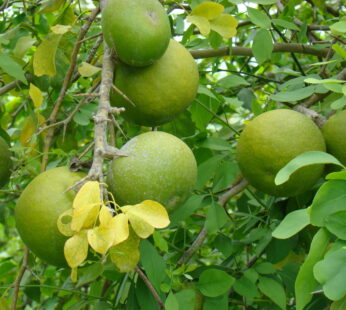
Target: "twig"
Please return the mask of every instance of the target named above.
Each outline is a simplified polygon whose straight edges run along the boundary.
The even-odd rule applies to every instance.
[[[191,55],[196,59],[213,57],[230,56],[228,55],[239,56],[247,56],[252,57],[253,53],[251,48],[241,47],[236,46],[231,48],[227,47],[222,47],[216,50],[212,49],[198,50],[194,50],[190,51]],[[329,50],[328,48],[318,49],[315,48],[310,45],[306,44],[294,43],[274,43],[273,53],[280,53],[285,52],[294,53],[307,54],[314,55],[320,57],[325,57]]]
[[[96,7],[92,12],[85,23],[83,25],[78,35],[77,42],[74,47],[71,57],[70,64],[69,68],[65,76],[58,98],[52,111],[48,120],[52,123],[54,123],[56,119],[64,98],[74,72],[77,61],[78,54],[82,43],[80,41],[83,39],[97,15],[100,11],[100,7]],[[51,143],[54,133],[54,129],[48,129],[44,142],[43,156],[42,160],[41,171],[45,171],[48,161],[48,155]]]
[[[199,234],[190,247],[186,250],[176,264],[181,265],[187,263],[193,255],[198,249],[202,244],[207,236],[208,233],[205,225],[204,225]],[[242,191],[248,186],[248,182],[244,179],[241,179],[237,178],[235,184],[232,185],[228,191],[219,197],[218,202],[220,205],[224,206],[227,202],[228,200]]]
[[[156,291],[154,287],[150,281],[143,272],[137,265],[135,268],[135,270],[137,273],[139,275],[146,285],[157,302],[160,308],[164,308],[164,304],[160,297]]]
[[[24,249],[24,253],[23,260],[22,264],[15,281],[14,286],[13,298],[12,301],[11,310],[16,310],[16,307],[21,281],[23,277],[28,265],[29,250],[26,246]]]

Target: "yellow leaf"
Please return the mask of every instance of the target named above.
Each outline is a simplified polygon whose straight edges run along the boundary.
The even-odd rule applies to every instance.
[[[85,259],[87,258],[88,250],[88,242],[87,235],[86,231],[82,231],[77,233],[66,241],[64,247],[64,252],[65,258],[68,264],[71,268],[75,268],[82,264]]]
[[[154,231],[154,227],[146,222],[142,219],[132,214],[128,214],[128,216],[131,226],[138,236],[143,239],[148,238]]]
[[[206,1],[198,5],[192,10],[191,15],[201,16],[206,18],[209,20],[213,19],[220,15],[224,10],[224,6],[218,3],[209,1]]]
[[[61,39],[61,35],[54,35],[49,39],[44,40],[37,48],[34,54],[33,59],[33,64],[34,74],[37,76],[47,75],[51,76],[55,76],[56,72],[55,57],[58,45]]]
[[[117,267],[121,272],[131,272],[138,263],[140,255],[139,248],[140,240],[136,234],[131,230],[129,236],[127,240],[115,246],[110,249],[110,257],[112,261]]]
[[[114,237],[113,244],[114,245],[118,244],[126,240],[129,236],[128,216],[124,214],[117,214],[112,220],[110,224],[114,233]]]
[[[63,25],[57,24],[59,25],[55,25],[50,28],[53,33],[62,35],[68,32],[69,30],[70,32],[71,26],[69,25]]]
[[[204,17],[200,16],[191,15],[187,17],[187,21],[195,25],[199,30],[201,34],[205,36],[209,34],[210,32],[210,23],[208,19]]]
[[[90,245],[96,252],[101,254],[105,254],[112,245],[113,244],[114,236],[114,232],[110,227],[104,226],[98,226],[88,231],[88,241]]]
[[[31,145],[32,143],[32,146],[36,146],[38,142],[34,139],[32,142],[32,137],[35,133],[36,129],[40,126],[39,125],[45,121],[45,119],[41,114],[37,113],[38,114],[30,114],[25,121],[22,127],[22,129],[20,137],[20,141],[22,146],[27,147]]]
[[[73,211],[71,227],[73,231],[79,231],[82,229],[87,229],[93,227],[97,219],[100,209],[101,204],[100,193],[100,187],[98,181],[89,181],[84,184],[78,192],[74,199],[73,204]]]
[[[1,298],[0,296],[0,309],[3,310],[10,310],[10,307],[8,301],[6,297],[2,296]]]
[[[107,207],[106,206],[102,206],[100,211],[99,213],[99,217],[100,225],[102,225],[107,226],[113,218],[111,210]]]
[[[159,203],[155,201],[149,200],[145,200],[139,204],[132,206],[126,206],[122,208],[124,212],[128,215],[133,215],[139,218],[156,228],[164,228],[168,226],[170,222],[168,214],[165,208]]]
[[[29,94],[33,102],[35,107],[38,108],[42,105],[43,101],[43,96],[41,90],[37,87],[34,84],[30,83]]]
[[[89,77],[95,74],[100,71],[101,71],[101,68],[97,67],[85,62],[82,62],[82,65],[78,67],[78,71],[82,77]]]
[[[221,14],[220,16],[211,21],[210,22],[211,29],[215,31],[221,35],[222,36],[228,39],[231,38],[235,36],[237,32],[236,28],[238,24],[237,20],[232,16],[228,14]]]
[[[66,236],[72,236],[74,233],[71,228],[72,213],[72,209],[68,209],[60,215],[57,221],[57,226],[60,233]]]

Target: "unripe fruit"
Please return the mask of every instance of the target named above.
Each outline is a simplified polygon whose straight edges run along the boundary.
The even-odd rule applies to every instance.
[[[126,111],[122,114],[126,119],[139,125],[150,126],[156,126],[162,124],[171,120],[188,107],[192,102],[196,95],[199,81],[199,77],[197,65],[190,53],[178,42],[171,40],[168,48],[163,56],[151,66],[140,68],[131,67],[124,65],[120,65],[115,73],[115,85],[136,105],[134,106],[113,90],[111,93],[111,102],[113,106],[121,107],[125,107]]]
[[[1,137],[0,138],[0,187],[1,187],[7,183],[10,177],[11,173],[12,159],[11,161],[9,148],[5,140]]]
[[[107,182],[109,185],[109,190],[114,194],[116,202],[121,205],[136,204],[148,199],[157,201],[163,205],[170,212],[180,205],[187,199],[195,185],[197,174],[197,168],[195,159],[193,154],[189,148],[183,141],[172,135],[164,132],[152,131],[140,135],[135,137],[128,142],[121,148],[121,152],[129,156],[127,157],[119,157],[114,159],[109,168]]]
[[[110,47],[115,49],[120,60],[132,66],[144,66],[149,65],[161,57],[167,48],[171,34],[169,19],[164,9],[158,0],[107,0],[104,8],[102,11],[102,28],[105,40]]]
[[[240,168],[244,176],[249,182],[252,185],[265,193],[276,196],[294,196],[311,188],[321,175],[323,171],[323,165],[312,165],[304,167],[295,172],[286,183],[276,186],[274,180],[277,172],[296,156],[308,151],[325,151],[325,144],[322,134],[319,129],[312,121],[302,114],[295,111],[283,109],[279,109],[261,114],[249,123],[241,134],[238,142],[237,151],[237,156]]]
[[[72,203],[76,193],[72,190],[65,192],[68,188],[83,177],[83,174],[69,171],[68,167],[59,167],[43,172],[32,180],[22,193],[15,208],[15,217],[17,229],[21,238],[31,251],[41,259],[53,265],[62,266],[66,264],[63,251],[64,245],[67,238],[58,231],[57,224],[58,217],[65,211],[72,207]]]
[[[327,147],[327,151],[338,159],[342,164],[346,165],[346,110],[337,113],[330,118],[324,125],[322,129],[323,134],[326,142]]]

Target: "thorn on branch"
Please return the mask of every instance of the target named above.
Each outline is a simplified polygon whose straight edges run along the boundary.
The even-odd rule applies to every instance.
[[[112,83],[112,88],[121,96],[128,102],[135,107],[136,105],[131,99],[118,88],[113,84]]]

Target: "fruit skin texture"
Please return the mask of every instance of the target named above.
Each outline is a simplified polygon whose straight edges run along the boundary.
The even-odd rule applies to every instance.
[[[323,171],[323,165],[313,165],[301,168],[293,174],[287,182],[279,186],[275,185],[274,180],[277,172],[291,160],[300,154],[309,151],[325,151],[325,143],[322,134],[319,129],[312,121],[302,114],[292,110],[278,109],[261,114],[249,123],[241,134],[238,142],[237,151],[237,156],[240,168],[244,176],[249,182],[252,185],[265,193],[275,196],[294,196],[311,188],[321,175]]]
[[[346,109],[329,118],[322,128],[322,132],[324,136],[326,143],[327,147],[327,151],[334,156],[344,165],[346,165]]]
[[[135,137],[128,142],[121,148],[121,152],[128,155],[128,157],[121,157],[114,159],[109,168],[108,173],[107,182],[109,186],[109,190],[114,194],[115,200],[119,205],[136,204],[148,199],[158,201],[170,212],[179,206],[187,199],[195,185],[197,176],[197,166],[193,153],[185,143],[173,135],[164,132],[152,131],[140,135]]]
[[[63,212],[72,207],[72,204],[75,194],[73,190],[66,193],[63,192],[73,184],[84,176],[82,173],[70,172],[68,167],[59,167],[43,172],[32,180],[22,193],[15,208],[15,217],[17,229],[23,241],[33,253],[43,260],[53,265],[62,266],[66,265],[63,249],[67,237],[63,236],[58,230],[57,225],[57,219]]]
[[[156,62],[151,66],[143,68],[135,68],[124,65],[120,65],[116,71],[115,76],[115,85],[124,93],[129,97],[136,106],[132,105],[125,99],[113,90],[111,92],[111,102],[113,106],[122,107],[126,107],[126,112],[121,114],[127,119],[139,125],[150,126],[156,126],[162,124],[171,120],[190,105],[196,96],[199,80],[198,68],[196,63],[188,51],[178,42],[171,40],[168,48],[164,55]]]
[[[109,46],[115,49],[121,61],[132,66],[144,66],[149,65],[161,57],[167,48],[171,34],[169,19],[164,9],[158,0],[108,0],[102,12],[102,28],[105,40]]]
[[[11,173],[12,161],[10,157],[10,153],[9,148],[5,140],[1,137],[0,138],[0,187],[1,187],[7,183],[10,177]]]

